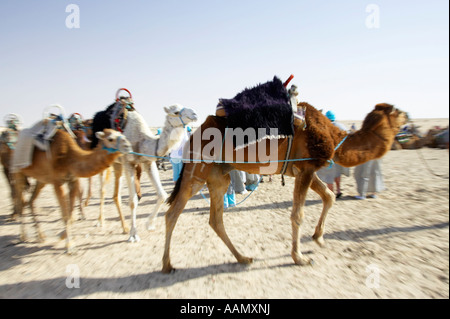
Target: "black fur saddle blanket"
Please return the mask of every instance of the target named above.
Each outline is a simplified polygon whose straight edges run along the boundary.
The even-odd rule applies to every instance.
[[[121,101],[117,101],[109,106],[108,106],[106,110],[98,112],[94,115],[93,122],[93,134],[91,146],[92,149],[96,147],[98,143],[98,140],[95,134],[96,132],[101,131],[106,128],[114,129],[122,133],[125,128],[127,123],[127,113],[130,111],[135,111],[134,105],[130,102],[125,104],[120,102]]]
[[[218,107],[222,107],[225,111],[227,115],[227,127],[240,130],[232,130],[239,133],[241,128],[244,133],[243,139],[238,136],[234,139],[234,145],[237,150],[265,139],[276,139],[285,138],[294,134],[293,118],[293,113],[288,93],[282,82],[279,78],[275,77],[272,81],[258,85],[252,88],[248,88],[238,94],[232,99],[220,99]],[[251,133],[255,134],[245,134],[245,132]]]

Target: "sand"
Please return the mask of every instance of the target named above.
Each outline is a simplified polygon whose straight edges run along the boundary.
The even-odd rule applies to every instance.
[[[326,247],[320,248],[311,239],[321,211],[321,200],[312,190],[308,194],[305,211],[306,217],[302,229],[300,250],[314,260],[314,266],[295,266],[290,256],[291,238],[290,212],[294,179],[286,177],[286,186],[282,188],[279,175],[270,182],[266,179],[244,203],[225,212],[224,219],[229,236],[240,252],[256,259],[250,266],[239,265],[227,248],[208,225],[209,213],[208,203],[199,195],[193,197],[180,217],[172,238],[171,261],[178,270],[169,276],[161,273],[164,238],[164,211],[157,218],[155,231],[150,232],[145,229],[146,218],[156,198],[147,176],[142,181],[144,195],[138,209],[138,231],[142,241],[138,243],[127,243],[128,235],[122,234],[117,212],[112,199],[112,182],[108,186],[105,210],[106,222],[103,228],[95,227],[99,209],[98,180],[94,177],[93,198],[86,210],[87,220],[78,220],[78,209],[74,213],[75,220],[73,230],[77,251],[72,255],[65,254],[64,242],[59,240],[58,235],[63,229],[60,212],[51,186],[46,186],[36,203],[39,220],[48,239],[43,243],[37,243],[31,216],[26,216],[29,242],[19,243],[19,223],[6,221],[13,210],[4,175],[0,175],[0,298],[449,298],[449,150],[427,149],[391,151],[381,160],[386,189],[377,198],[359,201],[352,198],[357,194],[353,176],[343,178],[343,198],[337,201],[328,215],[325,231]],[[172,190],[171,171],[161,172],[162,184],[168,193]],[[448,118],[421,125],[448,126]],[[128,223],[127,190],[125,186],[123,192],[124,209]],[[422,161],[418,151],[425,158],[427,165]]]

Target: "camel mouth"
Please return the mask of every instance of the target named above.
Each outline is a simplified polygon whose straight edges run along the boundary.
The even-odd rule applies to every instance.
[[[120,151],[121,153],[126,155],[132,153],[133,151],[132,147],[130,146],[132,145],[126,145],[122,147],[121,146]]]

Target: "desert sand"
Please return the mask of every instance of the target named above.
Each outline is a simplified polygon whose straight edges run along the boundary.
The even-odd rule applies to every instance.
[[[424,148],[420,150],[389,151],[381,160],[386,190],[379,194],[377,199],[357,200],[352,197],[357,195],[353,175],[342,178],[344,196],[336,201],[327,218],[324,237],[327,245],[321,249],[311,239],[322,208],[320,199],[312,190],[308,194],[305,211],[306,217],[301,229],[301,251],[314,259],[314,266],[294,266],[291,256],[291,230],[290,215],[293,185],[293,178],[286,178],[286,186],[282,188],[279,176],[274,176],[271,183],[267,178],[248,199],[237,207],[226,210],[224,214],[225,227],[236,248],[245,255],[254,258],[254,263],[248,266],[240,265],[208,224],[210,206],[199,193],[189,201],[176,226],[172,240],[171,259],[176,271],[169,275],[161,274],[165,229],[163,212],[157,218],[155,231],[146,231],[145,223],[156,197],[147,176],[142,177],[143,195],[138,208],[138,231],[142,241],[138,243],[127,243],[128,235],[122,233],[115,206],[111,198],[113,183],[108,184],[105,210],[106,222],[102,228],[96,226],[99,208],[98,179],[94,178],[93,197],[85,211],[88,219],[79,221],[79,210],[74,210],[73,238],[78,250],[72,255],[66,255],[64,244],[58,236],[63,229],[60,212],[51,186],[46,186],[36,202],[38,217],[48,239],[43,243],[37,242],[34,226],[28,211],[26,217],[29,242],[19,242],[20,223],[7,221],[13,208],[4,176],[0,175],[0,298],[449,298],[449,150]],[[424,130],[436,125],[447,127],[448,119],[416,121]],[[160,171],[164,187],[169,194],[173,188],[172,171]],[[122,193],[124,210],[129,224],[128,194],[125,186]],[[245,195],[238,195],[240,201]]]

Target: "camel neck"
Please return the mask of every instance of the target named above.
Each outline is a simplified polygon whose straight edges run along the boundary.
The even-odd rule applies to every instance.
[[[170,124],[168,120],[166,120],[164,127],[157,145],[156,155],[160,156],[164,156],[170,152],[177,144],[180,140],[185,130],[184,126],[174,127]]]
[[[80,150],[72,152],[70,157],[73,164],[72,167],[72,174],[76,176],[83,177],[90,177],[96,175],[101,172],[112,164],[121,154],[119,151],[111,152],[104,149],[102,145],[98,145],[94,150],[90,151],[86,151]]]
[[[348,167],[356,166],[364,163],[368,161],[382,157],[391,147],[395,134],[392,133],[392,128],[386,128],[383,130],[362,130],[349,134],[348,137],[342,145],[336,150],[335,154],[334,161],[343,166]]]

